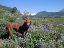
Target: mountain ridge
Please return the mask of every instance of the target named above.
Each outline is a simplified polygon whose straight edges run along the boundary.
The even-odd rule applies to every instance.
[[[37,15],[33,15],[31,16],[40,17],[64,17],[64,9],[61,9],[61,10],[57,12],[53,12],[41,11],[37,13],[35,14]],[[0,4],[0,9],[4,9],[10,11],[12,11],[13,8],[1,5]],[[16,9],[16,8],[15,7],[15,9]]]
[[[51,12],[43,11],[39,12],[35,15],[33,16],[38,17],[64,17],[64,10],[63,9],[57,12]]]

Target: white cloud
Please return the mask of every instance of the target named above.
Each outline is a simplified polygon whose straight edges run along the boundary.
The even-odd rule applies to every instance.
[[[31,13],[31,15],[36,15],[36,13]]]

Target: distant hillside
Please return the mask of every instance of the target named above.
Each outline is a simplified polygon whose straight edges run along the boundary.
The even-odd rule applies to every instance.
[[[35,15],[31,16],[34,17],[32,16],[37,17],[57,17],[55,18],[60,17],[64,17],[64,9],[63,9],[58,12],[51,12],[43,11],[39,12]],[[0,9],[3,9],[9,11],[11,11],[13,12],[11,13],[18,11],[16,7],[10,8],[12,7],[8,7],[1,5],[0,4]],[[14,11],[12,11],[12,10],[13,10]]]
[[[2,19],[2,21],[4,17],[7,21],[13,21],[17,19],[17,17],[18,17],[22,14],[16,9],[18,8],[14,7],[13,8],[1,5],[0,6],[0,19]]]
[[[10,11],[12,10],[12,8],[1,5],[0,4],[0,9],[2,9]]]
[[[51,12],[43,11],[39,12],[34,16],[37,17],[57,17],[55,18],[60,17],[64,17],[64,9],[63,9],[58,12]]]
[[[63,9],[61,10],[60,11],[60,12],[64,12],[64,9]]]

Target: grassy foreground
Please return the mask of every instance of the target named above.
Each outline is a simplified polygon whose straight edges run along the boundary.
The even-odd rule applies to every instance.
[[[13,39],[8,40],[10,39],[2,39],[4,40],[0,39],[0,48],[18,48],[22,47],[29,48],[64,48],[64,18],[44,18],[46,19],[42,18],[32,18],[32,27],[30,29],[29,33],[27,34],[25,38],[17,37],[14,33],[13,35]],[[14,20],[11,18],[10,20],[7,18],[3,18],[5,19],[1,18],[0,21],[0,37],[3,36],[5,36],[6,32],[5,34],[5,28],[6,24],[8,21],[19,22],[20,22],[21,18],[17,19],[19,20]],[[42,30],[45,30],[43,28],[42,26],[44,26],[45,25],[49,26],[46,28],[52,31],[47,31],[47,32]],[[41,26],[42,28],[37,28]],[[14,16],[13,18],[15,18]],[[10,17],[9,16],[9,18],[10,18]],[[14,32],[14,31],[13,30],[13,32]]]

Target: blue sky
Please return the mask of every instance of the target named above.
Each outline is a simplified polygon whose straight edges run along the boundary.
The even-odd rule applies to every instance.
[[[20,10],[22,12],[24,12],[26,10],[31,13],[36,13],[40,11],[50,11],[55,12],[53,11],[58,11],[64,8],[64,0],[0,0],[0,4],[5,6],[12,7],[17,7],[19,11]]]

